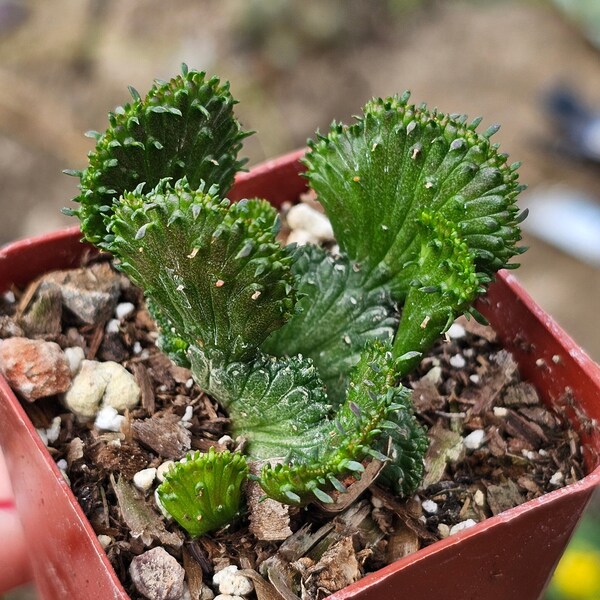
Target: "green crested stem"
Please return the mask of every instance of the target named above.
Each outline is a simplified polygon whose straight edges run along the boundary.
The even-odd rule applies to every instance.
[[[165,474],[165,480],[157,489],[158,497],[163,508],[194,538],[218,529],[232,522],[239,514],[241,502],[242,486],[248,475],[248,466],[244,455],[227,451],[218,453],[211,447],[204,455],[198,452],[188,454],[185,461],[179,462]]]
[[[83,172],[67,171],[80,177],[80,194],[73,200],[80,204],[79,208],[67,211],[78,216],[84,236],[89,242],[100,243],[106,235],[104,216],[112,213],[114,205],[124,193],[133,191],[140,183],[145,182],[147,190],[155,187],[161,179],[169,177],[176,181],[185,176],[193,190],[204,180],[208,185],[217,185],[224,196],[229,189],[236,173],[246,162],[237,158],[243,139],[250,134],[243,131],[233,114],[233,108],[236,102],[230,94],[228,82],[222,85],[217,77],[207,78],[205,73],[187,69],[184,65],[182,74],[166,82],[156,81],[144,99],[132,89],[133,101],[109,114],[109,127],[102,135],[96,134],[96,149],[89,154],[89,165]]]
[[[253,358],[257,348],[271,332],[283,324],[293,308],[292,276],[290,272],[291,257],[275,240],[278,223],[277,213],[266,201],[252,200],[232,204],[215,196],[215,187],[204,192],[204,184],[194,191],[184,179],[172,186],[168,181],[161,181],[156,188],[144,194],[141,188],[126,194],[107,218],[107,228],[110,234],[102,246],[120,261],[118,266],[143,288],[160,320],[164,333],[179,352],[183,352],[185,344],[218,350],[226,363]]]
[[[359,362],[352,371],[346,400],[335,416],[327,433],[324,446],[311,457],[300,457],[292,455],[285,464],[265,465],[260,475],[260,483],[267,495],[284,503],[301,505],[316,499],[322,502],[333,502],[327,491],[333,489],[344,492],[345,487],[341,480],[351,473],[358,478],[364,469],[362,461],[373,458],[386,461],[391,458],[376,448],[377,443],[385,445],[387,440],[392,440],[391,449],[392,463],[396,462],[404,449],[413,455],[420,453],[421,461],[426,447],[425,434],[413,415],[408,390],[395,386],[396,368],[388,343],[374,342],[363,351]],[[404,448],[394,443],[394,436],[404,444]],[[422,466],[415,469],[417,474],[422,472]]]
[[[515,197],[521,191],[515,165],[508,165],[506,158],[489,139],[497,127],[480,134],[476,130],[479,120],[466,125],[466,117],[448,115],[409,104],[409,93],[400,96],[373,100],[365,105],[364,114],[352,127],[334,123],[329,134],[309,143],[310,151],[305,157],[309,179],[332,222],[337,241],[350,258],[371,273],[366,287],[386,286],[391,290],[394,300],[403,302],[416,276],[416,259],[421,252],[423,231],[418,224],[423,211],[439,214],[456,224],[471,253],[476,256],[476,270],[492,277],[497,270],[506,266],[511,257],[521,252],[516,243],[520,240],[519,219]]]
[[[397,358],[418,348],[423,349],[431,347],[441,334],[447,330],[458,315],[469,307],[477,295],[485,290],[484,285],[490,281],[486,274],[476,272],[475,257],[471,254],[467,244],[458,234],[455,224],[446,220],[442,215],[425,212],[421,215],[421,223],[423,231],[421,253],[417,260],[416,278],[412,283],[405,302],[399,327],[394,342],[393,353]],[[401,361],[400,375],[406,375],[420,361],[420,356],[415,356],[409,360]]]
[[[266,353],[277,356],[301,355],[312,359],[326,387],[329,401],[338,406],[344,401],[350,370],[358,363],[361,352],[367,343],[376,340],[384,341],[392,338],[397,328],[398,316],[388,291],[382,288],[363,290],[364,276],[359,264],[353,263],[343,256],[334,257],[323,249],[309,244],[296,249],[292,271],[295,277],[298,301],[295,312],[288,322],[270,336],[262,347]]]

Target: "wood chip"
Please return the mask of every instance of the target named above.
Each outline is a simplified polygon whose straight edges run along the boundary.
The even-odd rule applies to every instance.
[[[250,523],[249,527],[250,531],[257,539],[265,541],[283,541],[293,533],[290,527],[290,515],[289,506],[284,505],[270,498],[265,498],[264,492],[257,481],[248,478],[245,488],[248,513]],[[250,461],[249,466],[251,474],[258,475],[266,461]]]
[[[399,523],[394,532],[390,535],[386,553],[386,562],[391,563],[418,550],[420,545],[418,536],[413,530],[402,523]]]
[[[167,531],[161,517],[154,509],[150,507],[133,486],[122,477],[117,480],[111,475],[110,481],[116,495],[123,519],[131,531],[131,536],[142,540],[144,544],[150,545],[156,540],[163,544],[176,548],[182,547],[183,539],[175,533]]]
[[[143,420],[137,420],[132,423],[132,429],[134,438],[157,453],[161,457],[174,460],[181,458],[191,447],[191,435],[188,429],[182,426],[180,417],[172,413],[160,414],[156,413],[153,417]]]
[[[154,391],[151,379],[145,366],[140,363],[132,363],[131,366],[135,380],[140,389],[141,397],[141,405],[149,415],[154,415],[155,411],[155,398]]]
[[[487,488],[487,501],[493,515],[496,515],[515,506],[522,504],[525,500],[521,494],[516,484],[509,479],[507,482],[499,485],[489,485]]]

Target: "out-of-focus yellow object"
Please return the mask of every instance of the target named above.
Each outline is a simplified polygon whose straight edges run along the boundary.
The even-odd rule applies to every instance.
[[[600,552],[590,547],[582,547],[575,549],[569,549],[560,561],[553,578],[553,586],[557,592],[570,600],[600,600]]]

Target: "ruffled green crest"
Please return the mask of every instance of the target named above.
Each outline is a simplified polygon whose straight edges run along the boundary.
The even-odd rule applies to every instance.
[[[228,82],[222,85],[217,77],[207,78],[205,73],[187,69],[184,65],[183,73],[166,82],[156,81],[144,99],[130,87],[133,100],[109,114],[109,126],[103,134],[92,134],[96,139],[96,149],[89,154],[89,166],[82,172],[67,171],[80,177],[80,194],[73,200],[80,204],[79,208],[66,211],[80,218],[82,232],[87,240],[94,243],[101,242],[106,234],[104,216],[111,213],[120,196],[135,189],[141,183],[145,183],[147,191],[154,188],[161,179],[169,177],[174,181],[186,177],[191,188],[196,189],[202,180],[208,185],[217,185],[224,196],[232,184],[236,172],[240,170],[246,161],[237,158],[243,139],[249,134],[243,131],[233,113],[233,108],[236,102],[231,95]]]
[[[165,480],[157,489],[158,497],[163,508],[193,537],[197,537],[220,528],[230,523],[239,515],[242,495],[242,486],[248,474],[248,466],[244,455],[227,451],[218,453],[212,448],[206,453],[197,452],[188,454],[185,460],[177,463],[165,474]]]

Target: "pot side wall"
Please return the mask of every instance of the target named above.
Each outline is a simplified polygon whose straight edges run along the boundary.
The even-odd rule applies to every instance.
[[[535,600],[539,597],[599,479],[600,435],[589,419],[600,419],[600,373],[597,367],[523,291],[512,277],[502,274],[478,307],[493,324],[505,346],[515,354],[523,375],[537,385],[545,401],[564,412],[582,437],[589,474],[584,480],[513,509],[394,563],[333,595],[332,600],[352,599],[387,600],[410,597],[416,600],[442,597],[446,600],[466,600],[470,598]],[[31,549],[34,573],[40,596],[45,600],[128,599],[86,518],[25,413],[4,381],[0,380],[0,440],[12,479],[18,508]],[[77,266],[89,248],[80,244],[77,228],[13,244],[0,252],[0,290],[25,283],[47,270]],[[278,206],[285,200],[294,200],[306,187],[306,181],[299,176],[302,150],[267,163],[239,176],[230,199],[261,196]]]

